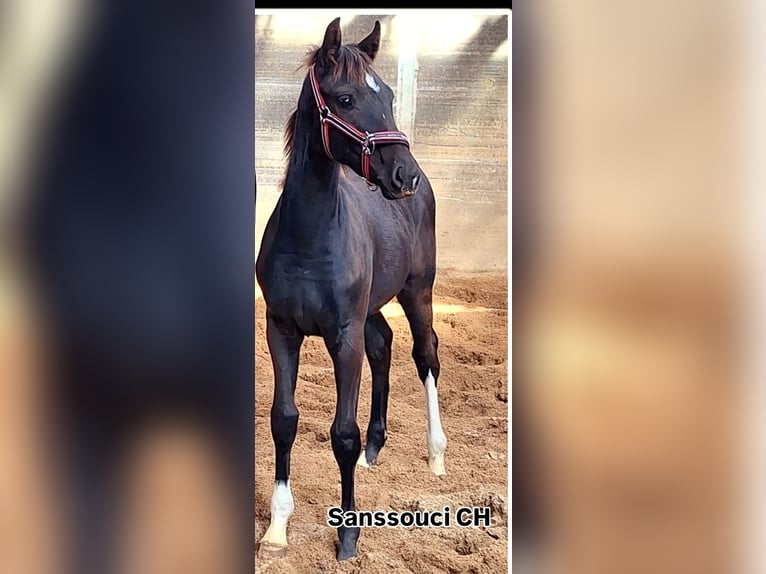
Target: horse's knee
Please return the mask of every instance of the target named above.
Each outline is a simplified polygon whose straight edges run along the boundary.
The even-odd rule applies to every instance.
[[[359,428],[355,421],[348,423],[334,423],[331,428],[330,432],[333,451],[339,463],[351,461],[354,464],[361,450],[361,437]]]
[[[368,359],[372,365],[376,365],[390,363],[391,357],[391,344],[381,341],[367,347],[367,355]]]
[[[365,337],[365,348],[368,358],[371,363],[390,363],[391,355],[391,349],[393,338],[393,333],[390,327],[386,324],[382,323],[374,330],[367,330]]]

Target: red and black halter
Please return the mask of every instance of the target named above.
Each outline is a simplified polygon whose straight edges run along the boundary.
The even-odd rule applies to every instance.
[[[399,131],[393,131],[363,132],[333,113],[326,104],[320,90],[319,81],[316,74],[314,64],[309,69],[310,81],[316,104],[319,111],[322,139],[325,152],[330,159],[334,159],[330,149],[329,132],[329,127],[332,126],[345,135],[354,140],[361,145],[361,170],[365,179],[370,183],[370,157],[374,153],[376,145],[387,144],[399,144],[406,145],[409,149],[409,139],[405,134]]]

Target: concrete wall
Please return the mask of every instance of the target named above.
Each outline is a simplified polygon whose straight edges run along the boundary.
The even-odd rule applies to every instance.
[[[377,18],[382,24],[381,50],[374,65],[377,72],[396,92],[394,109],[399,128],[410,136],[414,154],[432,182],[437,200],[438,263],[441,267],[474,271],[507,269],[508,159],[508,16],[436,11],[426,16],[421,13],[394,16],[357,15],[339,11],[344,43],[360,41],[370,31]],[[282,152],[284,123],[296,104],[305,70],[299,68],[309,47],[321,43],[326,26],[336,16],[295,12],[256,16],[255,162],[258,181],[256,224],[256,253],[267,220],[278,197],[285,164]]]

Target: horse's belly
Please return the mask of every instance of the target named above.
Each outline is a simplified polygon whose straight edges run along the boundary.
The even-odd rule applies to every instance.
[[[298,270],[292,272],[282,275],[263,285],[263,293],[269,312],[279,320],[293,325],[305,335],[320,335],[326,326],[337,323],[340,317],[349,311],[348,302],[337,300],[338,285],[330,279],[319,279],[305,275]]]
[[[407,280],[410,270],[408,261],[403,258],[399,261],[379,266],[372,278],[368,309],[368,316],[376,313],[383,306],[396,296],[403,288]]]
[[[294,257],[277,257],[270,260],[268,278],[261,283],[264,298],[271,313],[280,319],[292,322],[305,334],[318,334],[324,329],[355,318],[362,319],[375,313],[399,293],[405,284],[409,273],[409,262],[406,250],[398,250],[399,258],[389,257],[387,253],[380,254],[372,269],[365,265],[348,265],[342,271],[338,269],[338,261],[360,261],[359,253],[339,255],[329,260],[296,261]]]

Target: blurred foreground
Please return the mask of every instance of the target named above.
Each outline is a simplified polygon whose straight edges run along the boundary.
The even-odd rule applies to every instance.
[[[251,569],[253,532],[253,278],[252,7],[247,3],[118,1],[107,3],[22,0],[3,3],[0,25],[0,454],[0,572],[26,574],[102,574],[239,573]]]
[[[741,531],[738,513],[741,416],[743,247],[741,231],[743,196],[739,172],[742,79],[734,9],[709,2],[571,3],[549,0],[515,16],[522,41],[515,48],[522,67],[514,68],[520,97],[514,141],[517,147],[514,195],[515,253],[514,501],[522,514],[514,517],[514,557],[520,572],[563,574],[726,574],[739,571]]]

